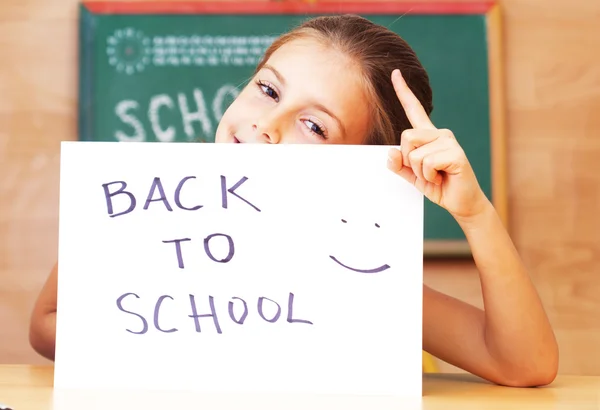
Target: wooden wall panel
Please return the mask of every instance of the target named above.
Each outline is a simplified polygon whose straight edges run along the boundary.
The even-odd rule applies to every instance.
[[[555,327],[561,350],[560,372],[574,374],[600,374],[600,355],[595,354],[600,343],[600,221],[597,204],[600,199],[600,40],[600,3],[596,0],[503,0],[503,8],[507,112],[510,231],[532,273]],[[45,362],[30,349],[27,338],[27,326],[32,305],[57,255],[59,141],[74,139],[76,130],[77,32],[77,2],[73,0],[3,0],[0,4],[0,48],[3,62],[0,66],[0,341],[0,363],[41,363]],[[482,302],[477,273],[472,263],[442,261],[425,264],[425,276],[427,284],[479,306]],[[442,370],[456,370],[449,366],[441,363]]]

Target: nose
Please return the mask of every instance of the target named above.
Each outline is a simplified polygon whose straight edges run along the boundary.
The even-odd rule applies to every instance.
[[[261,118],[252,125],[252,130],[255,134],[255,138],[257,138],[258,142],[261,142],[273,144],[277,144],[281,142],[281,123],[280,125],[281,119],[274,113],[269,114],[271,115],[266,115]]]

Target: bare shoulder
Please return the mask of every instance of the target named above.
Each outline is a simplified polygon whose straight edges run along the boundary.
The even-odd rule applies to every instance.
[[[39,328],[45,325],[41,322],[44,322],[47,315],[56,313],[57,309],[57,286],[58,264],[55,263],[37,297],[33,308],[31,320],[31,328],[34,333]]]
[[[56,311],[57,297],[57,285],[58,267],[58,263],[55,263],[48,276],[42,289],[40,293],[36,304],[40,308],[46,312],[51,311]]]
[[[30,344],[37,353],[51,360],[54,360],[55,335],[57,304],[57,286],[58,264],[55,263],[48,276],[35,302],[30,321],[29,334],[29,338]]]

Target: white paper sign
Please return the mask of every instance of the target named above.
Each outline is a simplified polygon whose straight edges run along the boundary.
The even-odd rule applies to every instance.
[[[412,186],[386,168],[388,146],[63,142],[61,156],[58,304],[55,388],[117,388],[182,389],[212,392],[271,392],[421,396],[422,370],[422,298],[423,196]]]

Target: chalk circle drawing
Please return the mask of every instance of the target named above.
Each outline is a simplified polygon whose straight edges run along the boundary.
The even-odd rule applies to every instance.
[[[335,262],[341,266],[352,271],[360,273],[370,274],[379,273],[384,271],[390,268],[390,265],[384,264],[375,268],[367,269],[361,269],[350,266],[340,261],[336,256],[330,255],[329,257]],[[377,228],[380,228],[380,226],[377,222],[373,225]],[[341,219],[341,222],[346,223],[348,222],[344,219]]]
[[[150,43],[150,39],[144,35],[141,31],[131,28],[117,29],[112,35],[107,38],[107,47],[106,51],[109,59],[109,64],[117,69],[118,72],[123,72],[129,75],[143,71],[150,62],[150,56],[151,52]]]

